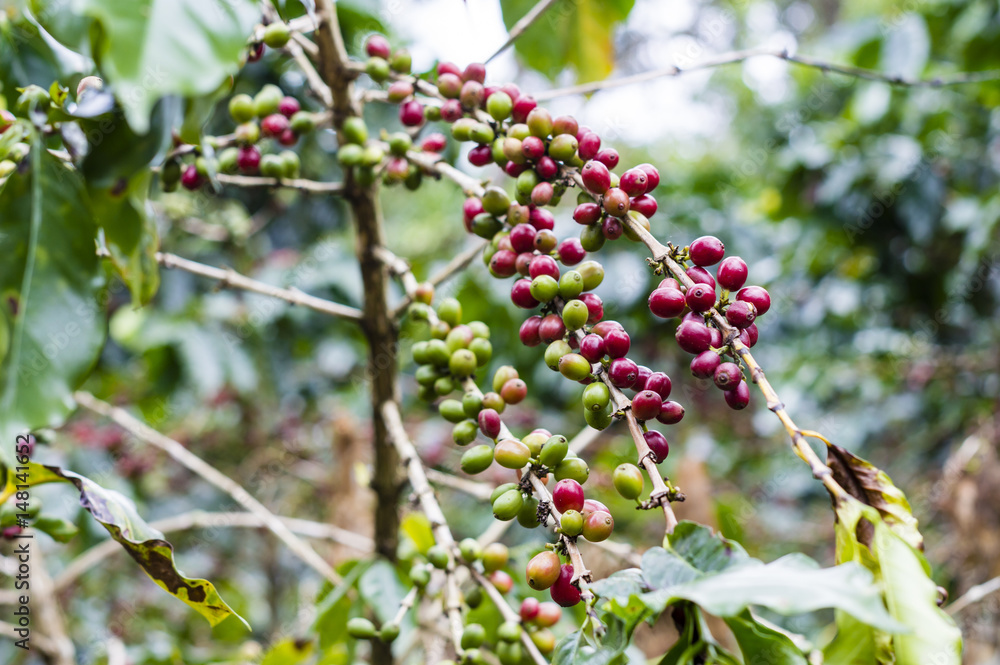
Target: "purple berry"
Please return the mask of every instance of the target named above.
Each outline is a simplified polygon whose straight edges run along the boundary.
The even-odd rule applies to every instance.
[[[240,171],[247,173],[257,173],[261,159],[261,155],[257,147],[252,146],[244,146],[240,148],[237,157],[237,165]]]
[[[664,401],[659,415],[656,419],[661,423],[670,425],[678,423],[683,419],[685,411],[682,405],[674,401]]]
[[[301,107],[297,99],[286,95],[280,102],[278,107],[278,111],[287,118],[291,118],[296,113],[300,111]]]
[[[601,208],[597,203],[587,202],[578,205],[575,209],[573,215],[573,220],[582,225],[589,225],[599,221],[603,213]]]
[[[662,463],[667,457],[669,453],[669,445],[663,434],[655,430],[649,430],[643,435],[647,445],[652,453],[656,463]]]
[[[540,231],[545,230],[554,230],[555,220],[554,215],[547,210],[535,207],[530,210],[530,224]]]
[[[716,369],[713,376],[713,380],[716,386],[725,391],[734,390],[742,380],[742,374],[737,364],[730,362],[726,362],[720,364]]]
[[[491,439],[495,439],[499,436],[501,428],[501,418],[497,411],[491,408],[486,408],[479,412],[478,417],[479,428],[485,436]]]
[[[690,279],[696,283],[705,284],[709,286],[714,290],[716,287],[716,281],[712,276],[705,268],[698,266],[693,266],[686,271],[686,273]]]
[[[705,324],[692,321],[683,321],[676,330],[675,337],[680,347],[689,353],[701,353],[709,349],[711,343],[712,337],[710,330]]]
[[[585,161],[594,159],[600,150],[601,142],[600,138],[595,132],[578,133],[578,155]]]
[[[652,372],[646,380],[644,384],[644,389],[656,392],[664,401],[668,398],[672,389],[672,383],[670,378],[666,373],[660,372]]]
[[[531,294],[530,290],[531,280],[525,279],[520,279],[513,283],[511,290],[511,301],[518,307],[526,309],[532,309],[539,304]]]
[[[533,347],[539,345],[541,341],[539,329],[542,319],[540,316],[534,315],[525,320],[520,327],[519,332],[519,338],[522,344],[529,347]]]
[[[529,224],[520,224],[513,227],[509,236],[512,247],[518,253],[534,251],[534,241],[537,231],[534,227]],[[557,272],[555,276],[558,278],[558,268],[556,268]]]
[[[424,112],[423,105],[419,102],[415,100],[411,100],[404,103],[400,106],[399,117],[400,121],[404,126],[411,127],[420,126],[424,121]],[[438,152],[445,148],[441,145],[440,149],[433,152]],[[444,116],[442,111],[442,119]]]
[[[705,379],[712,377],[721,361],[719,355],[713,351],[707,350],[696,356],[690,363],[690,369],[693,375],[698,378]]]
[[[577,238],[570,238],[561,242],[557,248],[557,254],[561,262],[567,266],[573,266],[579,264],[586,256],[586,252]]]
[[[559,165],[555,160],[545,154],[539,159],[535,169],[539,177],[547,181],[552,180],[559,174]]]
[[[740,410],[746,407],[749,403],[750,396],[748,384],[744,381],[740,381],[736,388],[725,392],[724,395],[727,405],[734,410]]]
[[[557,263],[552,257],[543,255],[536,255],[531,261],[529,265],[529,276],[533,279],[541,275],[547,275],[558,281],[560,277],[560,271]]]
[[[741,329],[745,329],[753,323],[756,317],[756,308],[752,303],[744,301],[738,300],[729,305],[726,311],[726,318],[729,323],[735,327]]]
[[[565,334],[566,330],[562,317],[557,314],[549,314],[542,319],[538,331],[541,341],[548,344],[558,339],[562,339]]]
[[[631,388],[637,378],[638,372],[638,368],[635,362],[627,358],[620,357],[612,360],[608,368],[608,375],[613,385],[623,389]]]
[[[663,401],[659,394],[650,390],[641,390],[632,400],[632,411],[637,420],[643,421],[655,419],[659,414]]]
[[[769,294],[763,287],[757,286],[748,286],[741,289],[737,294],[736,299],[740,301],[751,302],[756,308],[756,316],[762,316],[770,309],[771,301]]]
[[[742,288],[746,281],[748,274],[748,268],[746,263],[738,256],[732,256],[724,259],[717,270],[717,279],[722,288],[732,291],[737,291]]]
[[[603,319],[604,313],[603,302],[600,297],[593,293],[584,293],[578,297],[588,307],[588,318],[587,323],[594,324]]]
[[[602,224],[602,232],[605,238],[609,240],[618,240],[624,232],[624,228],[622,225],[621,221],[614,217],[606,217]]]
[[[705,284],[696,284],[688,290],[684,300],[693,312],[706,312],[714,306],[716,299],[716,295],[714,289]]]

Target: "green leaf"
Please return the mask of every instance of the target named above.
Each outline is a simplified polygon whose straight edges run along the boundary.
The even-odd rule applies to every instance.
[[[79,174],[63,165],[36,141],[30,156],[30,169],[12,174],[0,194],[0,235],[4,240],[5,254],[0,266],[0,308],[12,326],[10,348],[0,364],[0,413],[5,414],[0,427],[0,460],[9,466],[12,461],[12,443],[17,433],[58,424],[74,407],[71,392],[82,383],[97,359],[104,342],[105,327],[97,295],[105,280],[95,250],[96,228]]]
[[[337,640],[327,641],[329,634],[346,634],[346,627],[348,616],[342,603],[346,600],[346,605],[349,609],[351,603],[346,594],[354,587],[360,577],[367,569],[371,562],[356,562],[351,569],[343,578],[341,583],[326,594],[316,606],[316,616],[312,628],[321,634],[321,646],[325,648]]]
[[[733,632],[734,636],[747,663],[765,662],[769,665],[807,665],[808,661],[801,651],[788,636],[755,620],[748,611],[738,616],[726,618],[725,622]]]
[[[233,0],[226,2],[206,2],[202,0],[81,0],[79,10],[95,19],[98,26],[98,36],[94,38],[93,51],[105,78],[115,86],[117,96],[123,105],[130,125],[140,134],[147,133],[149,113],[158,98],[171,94],[194,96],[210,93],[238,69],[245,43],[259,15],[259,8],[250,0]]]
[[[17,464],[22,468],[20,472],[14,467],[7,468],[4,485],[0,491],[0,506],[17,492],[17,484],[27,484],[32,487],[43,484],[54,482],[63,482],[64,480],[61,476],[51,471],[45,466],[30,461],[27,465]]]
[[[275,645],[267,651],[260,665],[298,665],[311,656],[314,648],[314,644],[311,640],[286,638]]]
[[[88,152],[81,165],[81,170],[90,188],[107,188],[118,187],[120,179],[131,180],[137,172],[143,173],[158,153],[170,145],[171,131],[164,104],[157,104],[149,121],[148,130],[137,134],[126,121],[121,109],[79,122],[88,142]]]
[[[823,650],[823,665],[864,665],[892,663],[891,638],[888,634],[881,632],[841,611],[836,611],[837,636]]]
[[[551,661],[553,665],[612,665],[626,662],[624,654],[629,644],[629,639],[634,625],[629,626],[621,619],[613,615],[605,616],[606,634],[599,640],[589,640],[584,630],[578,630],[564,637],[557,645]]]
[[[410,512],[403,519],[401,525],[401,529],[413,542],[417,549],[421,554],[425,554],[435,543],[433,532],[429,521],[425,514],[421,512]]]
[[[866,504],[874,507],[888,527],[916,549],[923,549],[923,539],[918,529],[917,519],[913,516],[908,502],[903,492],[894,485],[888,475],[867,461],[836,445],[829,445],[827,463],[833,471],[835,480],[853,496]]]
[[[87,478],[67,470],[49,466],[48,470],[76,486],[80,493],[81,503],[92,515],[143,569],[156,584],[200,613],[214,626],[231,616],[236,617],[249,629],[249,625],[225,603],[211,583],[204,579],[188,578],[176,568],[173,557],[173,546],[164,539],[163,534],[149,526],[138,514],[132,501],[117,492],[103,488]]]
[[[399,579],[396,570],[390,562],[384,559],[378,559],[369,566],[361,576],[358,582],[358,590],[365,602],[374,612],[380,623],[384,623],[392,619],[400,605],[406,591]]]
[[[136,307],[149,303],[159,287],[159,267],[155,257],[158,247],[158,237],[154,223],[147,212],[147,198],[151,177],[150,170],[143,170],[130,179],[126,192],[115,194],[109,189],[91,189],[90,194],[96,221],[104,231],[105,242],[115,269],[132,293],[133,303]]]
[[[63,518],[45,515],[41,515],[34,520],[31,525],[35,529],[44,532],[55,540],[61,543],[65,543],[72,539],[78,532],[78,528],[71,522]]]
[[[591,81],[607,78],[614,66],[614,28],[626,19],[634,4],[634,0],[577,0],[571,3],[558,3],[549,9],[515,41],[515,49],[527,65],[539,71],[554,80],[569,66],[576,70],[578,81]],[[538,0],[500,0],[505,25],[509,29],[535,6]]]

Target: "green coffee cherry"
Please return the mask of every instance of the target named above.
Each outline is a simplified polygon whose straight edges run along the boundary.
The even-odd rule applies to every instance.
[[[278,154],[282,164],[283,178],[297,178],[299,174],[301,164],[298,154],[290,150],[285,150]]]
[[[400,628],[398,624],[389,623],[382,626],[378,633],[379,640],[385,643],[391,643],[399,636]]]
[[[430,571],[423,565],[418,565],[411,568],[409,575],[411,581],[413,585],[421,589],[426,587],[430,580]]]
[[[368,619],[361,617],[354,617],[348,621],[347,626],[348,633],[352,638],[359,639],[373,639],[376,635],[376,630],[374,624]]]
[[[438,377],[438,372],[434,367],[427,365],[419,367],[415,374],[415,378],[418,384],[422,386],[428,386],[432,387]]]
[[[562,513],[560,527],[563,534],[572,538],[580,535],[583,531],[584,522],[583,515],[579,512],[575,510],[569,510]]]
[[[543,274],[536,277],[531,281],[529,290],[533,298],[541,302],[549,302],[558,295],[558,283],[552,276]]]
[[[274,48],[282,48],[289,42],[291,35],[289,28],[284,22],[276,22],[269,25],[265,28],[263,39],[264,43],[269,47]]]
[[[411,71],[412,63],[412,59],[410,53],[404,49],[399,49],[393,53],[389,61],[390,66],[392,70],[403,74],[407,74]]]
[[[637,499],[641,495],[643,490],[644,480],[641,470],[636,466],[630,463],[623,463],[617,467],[613,473],[613,483],[615,488],[622,497],[629,500]]]
[[[495,488],[491,494],[490,499],[491,504],[495,502],[501,495],[510,490],[517,488],[517,483],[504,483]]]
[[[451,326],[460,325],[462,317],[462,308],[460,302],[454,298],[450,297],[445,299],[438,305],[437,313],[439,318]]]
[[[522,631],[520,624],[515,621],[506,621],[497,628],[497,636],[500,641],[510,643],[518,642],[520,639]]]
[[[460,118],[453,123],[451,127],[451,135],[458,141],[470,141],[473,129],[478,123],[477,121],[471,118]]]
[[[460,463],[461,468],[466,474],[474,475],[484,471],[493,463],[493,448],[486,444],[481,444],[468,449],[462,456]]]
[[[585,227],[581,232],[579,239],[584,250],[588,252],[595,252],[601,249],[606,242],[606,238],[603,233],[600,222]]]
[[[314,115],[306,111],[298,111],[291,117],[289,126],[295,134],[299,135],[312,132],[315,128],[316,124]]]
[[[456,444],[460,446],[464,446],[474,441],[478,433],[478,425],[476,421],[470,419],[457,423],[453,429],[453,439]]]
[[[606,429],[613,422],[613,412],[610,406],[600,410],[593,410],[585,408],[584,413],[585,420],[589,426],[595,429],[600,430]]]
[[[546,349],[544,355],[544,362],[551,370],[558,370],[560,359],[568,353],[572,353],[572,349],[567,341],[559,339],[552,342]]]
[[[560,277],[559,284],[559,296],[565,300],[570,300],[578,297],[584,291],[584,282],[582,274],[576,270],[569,270]]]
[[[477,623],[469,623],[464,629],[461,637],[460,644],[463,649],[474,649],[479,647],[485,642],[486,636],[484,627]]]
[[[482,123],[477,123],[471,127],[470,134],[470,139],[478,144],[483,145],[491,143],[495,140],[495,134],[493,129],[488,124]]]
[[[236,124],[241,124],[255,119],[255,107],[253,98],[246,94],[237,94],[230,99],[228,106],[229,113]]]
[[[522,438],[522,442],[528,447],[533,457],[538,456],[544,444],[549,438],[547,435],[541,432],[533,432]]]
[[[540,463],[545,466],[552,468],[556,467],[566,457],[568,450],[568,440],[563,435],[556,435],[549,438],[542,447],[538,457]]]
[[[337,157],[340,164],[346,167],[360,166],[364,151],[360,145],[352,144],[347,144],[340,147],[337,152]]]
[[[548,153],[554,159],[561,161],[566,161],[572,158],[575,154],[578,148],[578,142],[575,136],[567,134],[560,134],[552,139],[550,143]]]
[[[467,418],[476,418],[478,414],[482,409],[482,397],[476,393],[469,392],[464,395],[462,399],[462,407]]]
[[[583,485],[589,477],[589,467],[585,461],[576,457],[568,457],[555,467],[554,473],[556,480],[572,479]]]
[[[497,216],[505,214],[510,205],[510,199],[506,191],[496,186],[492,186],[487,188],[482,198],[483,207],[485,211]]]
[[[407,151],[411,149],[412,145],[412,140],[409,135],[404,132],[396,132],[389,136],[389,148],[391,154],[402,157],[405,156]]]
[[[277,112],[284,94],[280,88],[272,84],[264,85],[254,98],[254,114],[258,117],[262,118]]]
[[[427,353],[430,360],[430,363],[438,367],[443,367],[449,364],[451,353],[447,348],[446,344],[443,340],[437,339],[433,339],[427,342]]]
[[[367,74],[376,82],[382,82],[389,78],[390,72],[390,66],[387,60],[380,57],[370,57],[366,63],[365,69]]]
[[[524,656],[521,644],[514,642],[501,642],[497,647],[496,653],[501,665],[519,665],[522,661]]]
[[[466,415],[461,401],[453,399],[449,399],[441,402],[438,408],[441,416],[446,420],[453,423],[458,423],[466,419]]]
[[[366,145],[362,152],[361,165],[364,167],[374,167],[380,164],[383,160],[385,155],[383,149],[377,145]],[[359,172],[359,179],[361,174]]]
[[[428,549],[426,556],[429,563],[436,568],[441,570],[445,569],[450,565],[451,557],[447,549],[440,545],[435,544]]]
[[[345,119],[342,126],[344,137],[347,143],[362,145],[366,143],[368,139],[368,129],[363,119],[357,116],[352,116]]]
[[[602,265],[596,261],[588,260],[580,264],[576,269],[583,277],[583,291],[591,291],[601,284],[604,278],[604,269]]]
[[[459,550],[462,557],[465,561],[471,563],[476,561],[482,556],[482,548],[476,539],[472,538],[466,538],[461,541],[459,545]]]
[[[511,98],[506,92],[500,91],[495,91],[486,101],[486,110],[496,121],[501,122],[509,116],[512,110],[513,103]]]
[[[507,547],[501,543],[491,543],[484,548],[482,560],[485,572],[490,573],[503,568],[507,563],[509,559],[509,552]]]
[[[577,353],[567,353],[561,357],[558,363],[558,368],[561,374],[567,378],[574,381],[580,381],[588,377],[591,371],[591,365],[583,356]]]
[[[505,383],[512,379],[519,378],[519,373],[513,366],[505,365],[500,367],[495,371],[492,382],[493,391],[499,393]]]
[[[493,238],[503,227],[503,223],[493,215],[487,212],[479,213],[474,219],[471,226],[474,234],[485,239]]]
[[[587,323],[589,316],[589,309],[583,301],[574,299],[565,303],[562,314],[562,318],[565,326],[569,331],[574,331],[580,329]]]
[[[451,354],[449,362],[449,369],[452,374],[458,377],[463,377],[473,375],[478,365],[477,358],[471,350],[467,349],[460,349]]]
[[[483,595],[481,588],[478,585],[469,591],[465,596],[465,602],[471,609],[475,609],[482,603]]]
[[[509,521],[515,518],[523,505],[523,497],[519,489],[513,489],[506,492],[495,500],[492,505],[494,517],[499,520],[504,521]]]
[[[529,529],[539,526],[537,515],[537,511],[539,502],[534,496],[527,496],[524,500],[520,509],[517,514],[517,521],[521,526]]]
[[[238,169],[238,161],[239,151],[236,147],[225,148],[219,155],[218,164],[219,171],[223,173],[235,173]]]
[[[512,439],[507,439],[498,443],[494,454],[495,459],[498,464],[505,468],[514,470],[523,468],[528,462],[531,456],[530,450],[523,442]]]
[[[596,382],[589,385],[584,389],[583,396],[583,403],[585,410],[589,411],[602,412],[608,409],[610,402],[610,391],[606,384],[602,382]]]

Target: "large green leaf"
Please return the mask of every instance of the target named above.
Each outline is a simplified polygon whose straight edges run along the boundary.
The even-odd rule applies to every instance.
[[[79,0],[80,11],[94,18],[100,29],[92,47],[101,71],[115,87],[117,96],[125,109],[129,124],[139,133],[145,133],[148,127],[149,113],[157,99],[168,94],[195,96],[212,92],[230,75],[236,73],[245,43],[259,15],[258,5],[250,0],[231,0],[224,2],[197,0]]]
[[[613,665],[627,662],[624,655],[629,643],[629,639],[635,624],[628,625],[621,618],[608,614],[605,618],[606,631],[603,637],[598,640],[590,637],[585,631],[579,630],[565,636],[557,645],[551,661],[553,665]]]
[[[837,504],[837,561],[856,561],[868,568],[880,582],[888,610],[895,620],[908,627],[910,631],[892,636],[893,661],[898,665],[915,665],[932,662],[941,665],[958,665],[961,661],[961,633],[951,617],[937,606],[937,588],[930,576],[930,569],[923,555],[885,522],[878,511],[854,499],[845,498]],[[872,649],[878,648],[880,636],[874,633],[871,639]],[[858,532],[865,534],[867,542],[860,542]],[[853,639],[839,634],[836,639]]]
[[[90,211],[89,201],[78,173],[62,164],[36,142],[30,157],[30,169],[11,175],[0,193],[0,232],[5,256],[0,263],[0,306],[5,314],[0,325],[10,325],[10,346],[0,365],[0,412],[4,416],[0,425],[0,460],[9,465],[15,434],[37,428],[57,425],[74,407],[72,391],[80,385],[96,361],[104,341],[105,327],[96,296],[105,279],[95,252],[96,227]]]
[[[573,2],[557,3],[546,11],[515,43],[515,49],[527,65],[554,79],[569,66],[576,71],[578,81],[604,80],[614,68],[614,29],[626,19],[634,4],[634,0],[577,0]],[[504,21],[509,29],[537,4],[537,0],[500,0]]]
[[[214,626],[231,616],[250,626],[223,601],[213,585],[208,580],[187,577],[177,569],[174,562],[172,545],[164,539],[164,535],[144,522],[138,514],[132,501],[117,492],[103,488],[87,478],[57,467],[46,467],[49,471],[71,483],[79,490],[82,504],[92,515],[143,569],[156,584],[200,613]]]
[[[725,619],[726,623],[732,631],[746,662],[751,665],[755,663],[766,663],[770,665],[807,665],[807,661],[801,650],[796,646],[788,636],[755,620],[748,611],[738,616]]]
[[[314,643],[310,640],[287,638],[282,640],[269,649],[262,660],[261,665],[298,665],[311,656],[314,649]]]
[[[96,223],[104,230],[104,236],[111,260],[117,272],[128,286],[136,306],[148,304],[159,286],[159,267],[155,257],[158,246],[158,237],[154,223],[147,211],[147,198],[151,177],[149,169],[140,172],[130,179],[125,193],[117,193],[110,189],[91,188],[90,194]]]
[[[358,581],[358,590],[361,596],[382,623],[389,621],[393,618],[406,592],[393,565],[388,560],[378,559],[365,570]]]

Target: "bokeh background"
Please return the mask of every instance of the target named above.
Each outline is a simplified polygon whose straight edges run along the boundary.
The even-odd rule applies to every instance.
[[[877,464],[906,492],[923,531],[935,578],[953,597],[1000,574],[1000,478],[998,404],[1000,392],[1000,236],[1000,83],[913,88],[841,76],[763,56],[738,64],[549,102],[554,112],[574,114],[622,152],[624,163],[653,162],[662,174],[653,234],[682,245],[702,234],[715,234],[750,264],[750,282],[767,286],[776,304],[762,320],[756,354],[796,421]],[[227,292],[187,273],[165,271],[153,305],[134,311],[124,285],[107,292],[110,338],[88,390],[139,409],[150,424],[180,440],[239,482],[277,513],[322,521],[371,534],[365,342],[353,326],[252,295]],[[489,79],[536,91],[678,65],[681,69],[732,49],[767,47],[915,78],[1000,68],[1000,10],[995,0],[820,1],[577,0],[543,20],[491,65]],[[609,277],[598,290],[609,316],[628,326],[638,362],[669,372],[687,413],[682,423],[664,429],[673,449],[664,469],[687,495],[681,515],[716,527],[765,561],[798,550],[829,564],[833,555],[833,526],[827,496],[788,447],[785,433],[756,392],[747,411],[730,412],[715,387],[691,377],[670,325],[648,315],[644,299],[655,282],[640,246],[622,240],[599,253]],[[106,663],[108,637],[120,637],[135,665],[241,662],[276,638],[303,632],[319,581],[265,532],[222,528],[171,534],[181,570],[214,580],[226,600],[256,628],[250,637],[232,621],[212,631],[202,618],[160,592],[118,551],[62,586],[59,595],[83,663]],[[337,199],[230,189],[221,196],[162,194],[155,203],[163,250],[357,306],[360,295],[350,219]],[[62,464],[132,497],[150,522],[192,510],[233,510],[234,505],[193,475],[104,421],[79,414],[64,429],[48,433],[37,458]],[[437,60],[482,61],[504,43],[508,26],[534,4],[529,0],[393,0],[339,4],[349,49],[356,55],[372,30],[412,49],[416,71],[429,71]],[[520,347],[516,335],[521,318],[500,283],[477,261],[438,291],[460,298],[467,317],[491,324],[495,365],[513,363],[529,383],[529,400],[507,411],[517,432],[541,426],[572,436],[583,427],[578,388],[544,367],[539,350]],[[461,194],[451,183],[426,181],[419,191],[383,190],[390,248],[410,260],[423,279],[470,243],[461,226]],[[616,512],[616,538],[645,547],[660,543],[662,523],[615,500],[607,471],[635,454],[623,426],[615,426],[586,449],[596,493]],[[409,324],[403,329],[407,422],[426,459],[447,471],[458,467],[448,425],[416,399],[407,347],[425,331]],[[107,536],[79,507],[70,487],[40,488],[46,507],[77,523],[81,533],[66,546],[41,545],[58,583],[71,561]],[[1000,663],[1000,594],[959,612],[969,664]],[[241,71],[233,89],[251,94],[269,81],[304,99],[304,81],[293,63],[270,54]],[[488,503],[442,488],[445,507],[459,537],[479,534],[492,520]],[[338,180],[334,136],[324,131],[303,149],[303,171],[316,179]],[[47,62],[23,51],[0,67],[30,66],[44,85],[55,78],[72,85],[85,73],[77,62]],[[395,109],[368,105],[369,126],[397,127]],[[597,573],[606,574],[622,564],[593,548],[586,554]],[[641,630],[636,640],[651,653],[667,644],[661,631]],[[808,634],[830,618],[819,615],[785,621],[793,629]],[[320,550],[339,562],[362,556],[349,546],[330,544]],[[513,547],[542,537],[515,525],[504,538]],[[4,641],[0,658],[9,663],[38,663]],[[223,101],[211,122],[215,134],[232,130]],[[576,231],[567,201],[558,214],[560,236]],[[303,7],[289,0],[285,16],[301,15]]]

